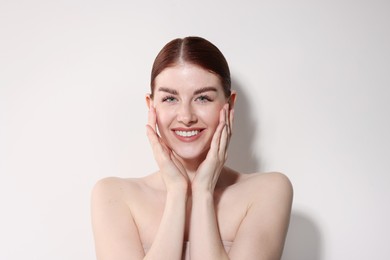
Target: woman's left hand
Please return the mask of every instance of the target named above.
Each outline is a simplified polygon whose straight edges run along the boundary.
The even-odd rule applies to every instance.
[[[223,167],[227,159],[227,151],[230,140],[232,133],[232,129],[234,110],[229,108],[229,104],[225,104],[220,113],[220,117],[219,124],[213,136],[209,151],[205,159],[199,166],[195,177],[192,183],[192,193],[199,191],[213,192]]]

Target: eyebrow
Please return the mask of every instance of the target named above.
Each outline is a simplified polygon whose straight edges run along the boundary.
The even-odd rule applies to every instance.
[[[198,89],[194,91],[194,95],[197,95],[205,92],[212,91],[217,92],[217,88],[213,87],[205,87]],[[166,92],[173,95],[178,95],[178,92],[176,90],[165,87],[160,87],[157,91]]]
[[[205,92],[212,91],[217,92],[217,88],[213,87],[205,87],[194,91],[194,95],[197,95]]]
[[[165,92],[166,92],[173,95],[178,95],[178,92],[176,90],[164,87],[160,87],[158,90],[158,91]]]

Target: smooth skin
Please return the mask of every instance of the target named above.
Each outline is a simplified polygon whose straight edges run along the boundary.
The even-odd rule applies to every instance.
[[[249,259],[272,260],[281,258],[290,216],[293,192],[291,183],[286,176],[280,173],[262,173],[242,174],[224,166],[227,158],[227,151],[232,132],[236,92],[226,99],[219,79],[216,75],[192,64],[182,63],[164,70],[156,78],[155,93],[153,99],[147,94],[146,101],[149,108],[147,134],[159,171],[142,178],[105,178],[95,185],[92,195],[92,221],[95,240],[97,260],[158,259],[181,260],[184,240],[190,242],[190,256],[192,260],[238,259],[242,260]],[[196,137],[177,137],[178,131],[198,131]],[[234,241],[229,253],[224,250],[223,241]],[[149,248],[145,255],[144,247]]]

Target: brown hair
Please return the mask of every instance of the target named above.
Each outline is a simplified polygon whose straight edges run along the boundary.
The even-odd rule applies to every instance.
[[[154,61],[151,73],[151,97],[153,98],[155,83],[155,78],[165,69],[176,65],[181,62],[187,62],[198,66],[215,74],[220,78],[226,98],[230,97],[231,91],[231,82],[229,66],[225,58],[219,49],[213,44],[204,38],[191,36],[193,37],[177,38],[167,43],[158,54]]]

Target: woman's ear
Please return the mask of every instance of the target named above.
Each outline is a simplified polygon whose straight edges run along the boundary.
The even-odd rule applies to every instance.
[[[146,104],[148,108],[149,110],[152,105],[153,107],[153,100],[151,96],[151,94],[146,94],[145,98]]]
[[[232,90],[231,93],[231,94],[228,100],[229,105],[229,109],[233,109],[235,104],[237,95],[236,91]]]

